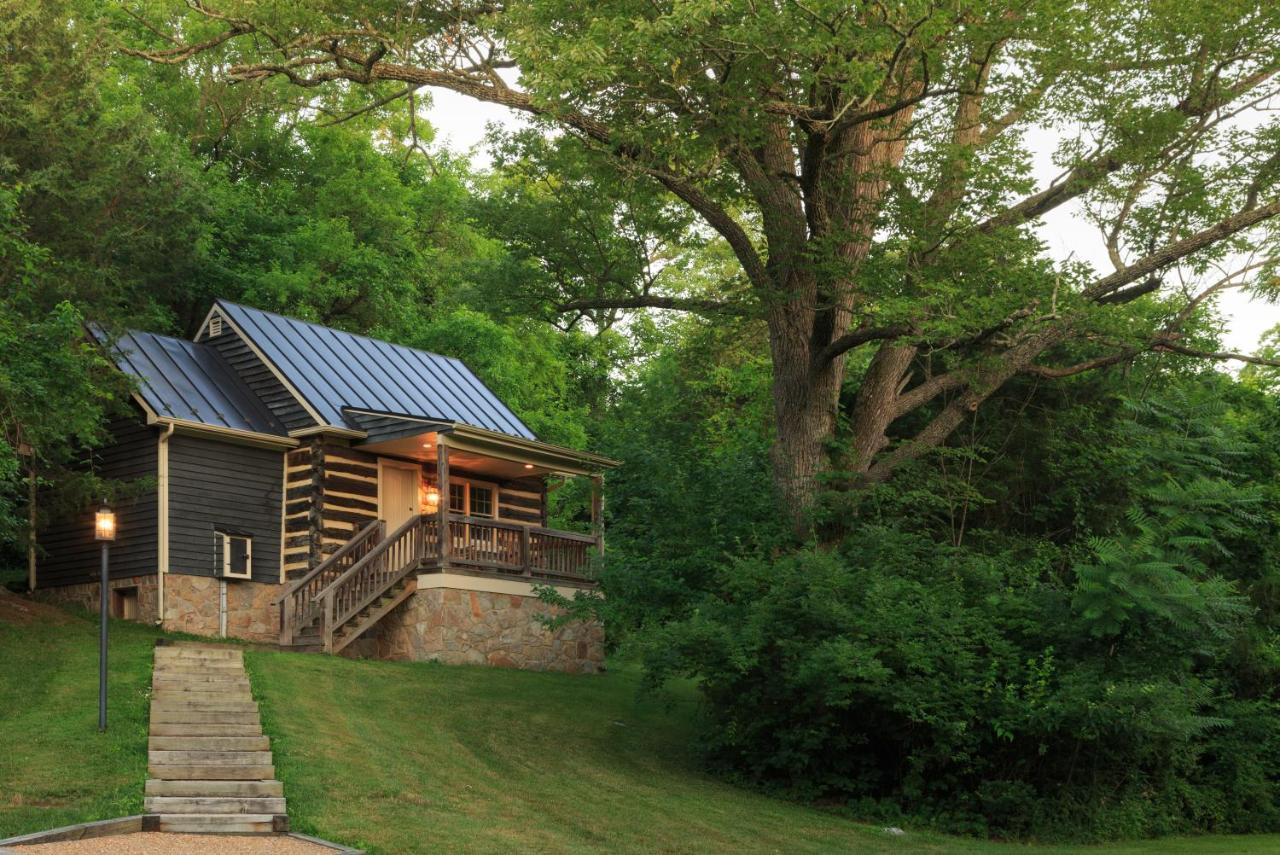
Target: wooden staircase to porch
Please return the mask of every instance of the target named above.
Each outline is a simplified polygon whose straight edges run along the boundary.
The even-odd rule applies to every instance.
[[[281,646],[301,651],[339,653],[381,620],[416,591],[418,572],[455,570],[547,582],[586,582],[592,555],[602,546],[597,538],[483,518],[436,514],[413,516],[388,535],[383,520],[372,522],[317,566],[292,584],[277,601],[281,607]],[[439,536],[442,524],[449,535],[442,540]]]

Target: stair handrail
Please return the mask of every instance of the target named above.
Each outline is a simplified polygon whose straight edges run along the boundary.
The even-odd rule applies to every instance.
[[[359,606],[342,615],[335,614],[335,595],[337,591],[392,549],[402,540],[424,525],[425,515],[419,514],[411,517],[393,532],[382,539],[376,546],[316,595],[316,601],[323,604],[322,636],[326,652],[332,652],[334,635],[340,626],[345,624],[364,604],[363,599]],[[397,582],[423,558],[422,552],[426,537],[420,536],[418,545],[403,566],[393,569],[393,575],[382,587],[370,592],[364,599],[369,600],[375,599]]]
[[[368,563],[376,557],[387,551],[408,530],[421,522],[423,515],[419,514],[411,517],[393,532],[385,537],[371,550],[323,589],[314,596],[317,601],[329,595],[335,588],[361,570]]]
[[[331,565],[340,560],[358,546],[382,525],[382,521],[375,519],[369,523],[338,549],[305,575],[294,582],[278,597],[273,602],[278,605],[318,575],[329,569]]]
[[[281,643],[287,645],[293,642],[294,634],[300,626],[306,625],[314,618],[313,609],[318,601],[314,595],[307,597],[307,587],[323,581],[325,573],[331,572],[355,550],[362,547],[378,537],[385,528],[381,520],[373,520],[332,554],[301,578],[290,584],[274,603],[280,606],[280,633]]]

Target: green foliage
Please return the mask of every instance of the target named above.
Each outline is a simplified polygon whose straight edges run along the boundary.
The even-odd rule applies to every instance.
[[[856,515],[837,547],[780,551],[741,543],[699,575],[687,574],[665,622],[637,635],[655,684],[676,675],[697,679],[708,702],[707,757],[715,768],[739,781],[804,798],[844,802],[858,815],[913,816],[944,828],[971,833],[1081,839],[1280,827],[1280,798],[1270,764],[1280,751],[1274,594],[1277,500],[1276,403],[1213,373],[1179,379],[1154,395],[1150,377],[1101,377],[1044,391],[1030,412],[1025,400],[995,406],[952,452],[841,512]],[[630,571],[675,564],[681,548],[697,548],[692,536],[681,543],[658,538],[642,563],[624,553]],[[968,526],[961,535],[954,523],[956,496],[968,502]]]

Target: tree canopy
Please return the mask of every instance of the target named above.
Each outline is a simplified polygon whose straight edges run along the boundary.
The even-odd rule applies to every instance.
[[[1053,378],[1127,361],[1152,350],[1210,359],[1251,358],[1215,351],[1183,330],[1195,308],[1221,287],[1208,273],[1257,238],[1279,211],[1276,123],[1250,109],[1275,95],[1280,12],[1269,2],[1233,2],[1206,7],[1168,2],[908,2],[893,4],[713,2],[459,3],[400,8],[348,3],[297,8],[231,0],[174,11],[168,4],[131,5],[132,53],[160,63],[218,62],[222,79],[254,83],[276,80],[346,95],[363,87],[374,104],[423,87],[440,87],[527,113],[612,163],[619,178],[647,178],[685,206],[737,261],[734,271],[706,290],[635,289],[633,282],[591,282],[561,309],[658,307],[743,313],[763,319],[769,330],[775,416],[774,486],[799,523],[814,503],[822,473],[843,472],[854,486],[882,481],[911,460],[941,445],[970,413],[1019,373]],[[1050,260],[1034,229],[1048,214],[1078,204],[1102,231],[1110,268]],[[1047,184],[1034,181],[1028,136],[1041,128],[1055,133],[1059,176]],[[1177,273],[1184,287],[1161,287]]]

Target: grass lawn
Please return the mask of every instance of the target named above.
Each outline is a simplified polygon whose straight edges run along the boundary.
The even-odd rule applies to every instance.
[[[1280,836],[1167,840],[1102,847],[1010,846],[917,833],[897,839],[833,814],[753,794],[709,778],[698,769],[694,755],[692,694],[659,700],[636,695],[636,674],[617,670],[598,678],[416,663],[391,663],[254,651],[246,657],[296,829],[367,848],[371,853],[448,852],[685,852],[1034,853],[1231,853],[1280,851]]]
[[[912,832],[897,839],[830,813],[759,796],[701,774],[693,752],[693,697],[687,694],[661,700],[637,696],[635,674],[622,669],[597,678],[407,663],[358,662],[320,656],[251,651],[246,655],[295,828],[383,853],[444,852],[722,852],[992,853],[1146,855],[1157,853],[1259,853],[1280,851],[1280,835],[1166,840],[1098,847],[1015,846]],[[112,623],[110,729],[104,736],[96,732],[96,624],[91,620],[0,595],[0,838],[55,826],[140,812],[146,769],[146,709],[155,629],[122,622]]]
[[[97,731],[98,687],[97,623],[50,607],[0,594],[0,838],[63,825],[142,812],[142,786],[146,776],[147,712],[155,630],[136,623],[113,621],[110,626],[108,729],[104,735]]]

